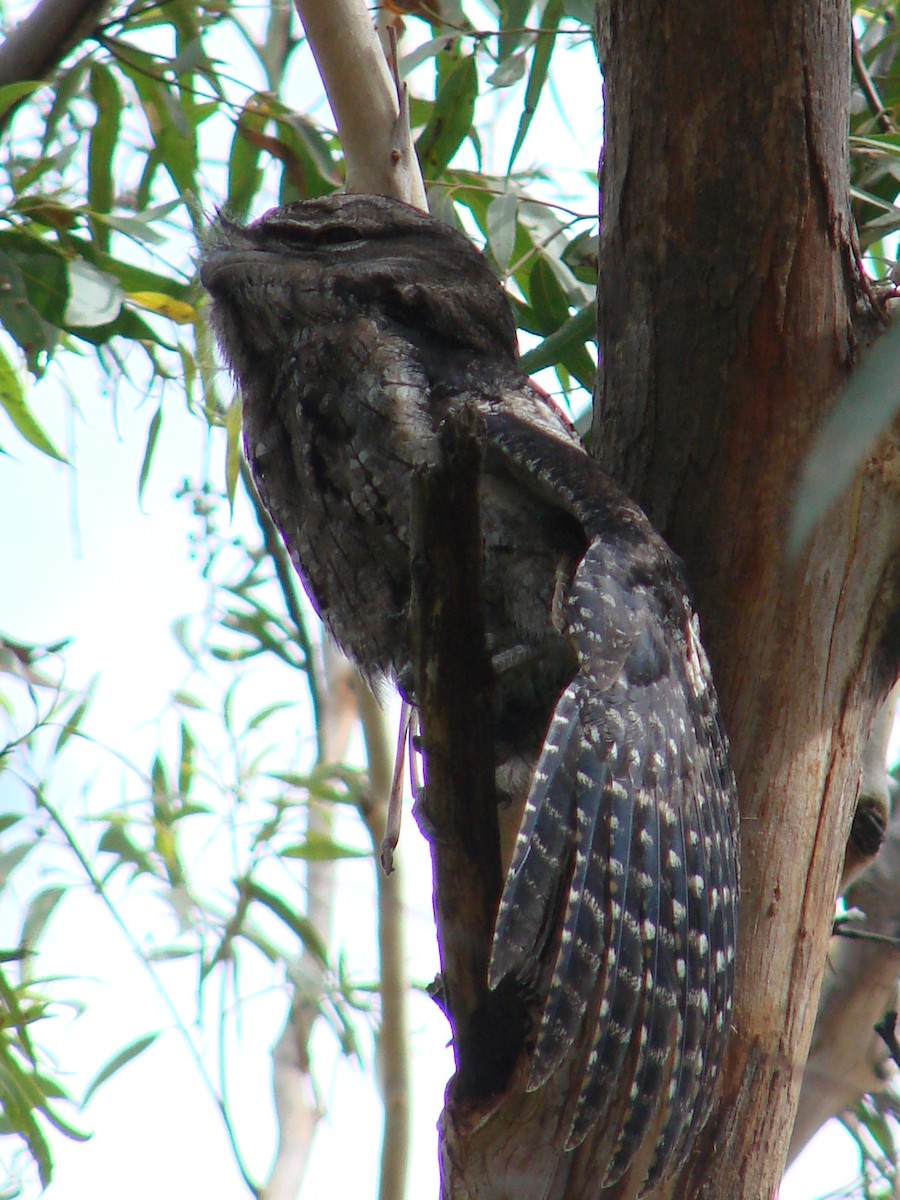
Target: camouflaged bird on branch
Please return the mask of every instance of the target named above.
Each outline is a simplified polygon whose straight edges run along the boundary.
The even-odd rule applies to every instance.
[[[319,613],[338,642],[368,676],[386,675],[416,703],[410,540],[411,481],[414,471],[439,459],[441,430],[465,408],[477,411],[483,445],[480,498],[486,643],[494,668],[492,741],[497,792],[502,802],[525,807],[496,920],[487,984],[518,989],[529,1015],[517,1049],[528,1058],[528,1088],[538,1089],[565,1064],[574,1083],[552,1138],[564,1155],[591,1135],[602,1142],[606,1185],[638,1165],[650,1187],[681,1166],[709,1112],[732,1011],[737,898],[736,799],[717,699],[678,561],[644,515],[588,457],[570,423],[518,367],[515,327],[507,300],[482,255],[460,234],[398,201],[350,194],[306,201],[273,210],[244,229],[220,218],[203,253],[201,277],[212,298],[212,321],[221,348],[243,390],[246,452],[259,490]]]

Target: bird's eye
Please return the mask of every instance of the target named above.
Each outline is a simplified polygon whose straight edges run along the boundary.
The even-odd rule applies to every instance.
[[[358,231],[351,226],[343,225],[324,226],[315,239],[318,244],[334,245],[358,240]]]

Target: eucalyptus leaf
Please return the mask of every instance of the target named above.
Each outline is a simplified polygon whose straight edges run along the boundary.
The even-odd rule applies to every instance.
[[[50,457],[62,462],[68,461],[56,447],[27,404],[24,390],[18,374],[0,346],[0,405],[23,438],[38,450]]]
[[[437,178],[445,169],[472,128],[475,104],[478,92],[478,73],[474,55],[443,53],[439,56],[438,88],[432,115],[416,144],[425,179]]]
[[[95,1075],[86,1089],[83,1103],[87,1104],[91,1098],[101,1085],[107,1081],[126,1065],[140,1055],[154,1043],[159,1035],[158,1031],[142,1036],[136,1039],[114,1055]]]
[[[487,83],[496,88],[503,88],[510,87],[524,77],[527,65],[525,54],[516,54],[504,59],[501,63],[487,78]]]
[[[505,274],[511,260],[516,240],[517,208],[517,195],[513,192],[506,192],[493,199],[488,208],[486,217],[488,244],[500,273]]]
[[[548,75],[551,58],[555,47],[556,31],[563,14],[562,0],[548,0],[541,19],[541,30],[536,39],[522,113],[509,159],[507,170],[510,173],[530,127],[542,91]]]
[[[43,81],[29,80],[6,84],[0,87],[0,116],[4,115],[23,99],[44,85]]]
[[[74,259],[68,265],[68,296],[62,322],[67,326],[94,328],[111,323],[119,316],[124,298],[124,291],[115,276],[100,270],[84,260]]]
[[[844,492],[878,438],[900,410],[900,325],[895,325],[881,337],[858,367],[822,427],[803,465],[789,526],[788,553],[792,558],[800,552],[817,524]]]

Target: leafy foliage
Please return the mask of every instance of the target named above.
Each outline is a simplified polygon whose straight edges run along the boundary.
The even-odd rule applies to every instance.
[[[33,894],[25,907],[15,944],[0,950],[0,1134],[16,1133],[23,1139],[37,1167],[42,1184],[46,1185],[52,1176],[52,1155],[47,1128],[53,1128],[66,1137],[83,1140],[86,1136],[65,1114],[75,1103],[40,1050],[40,1026],[58,1016],[61,1006],[55,981],[41,979],[37,972],[41,935],[63,895],[63,888],[47,885]],[[0,642],[0,794],[10,794],[10,782],[16,791],[32,795],[37,806],[65,751],[66,742],[79,728],[87,706],[63,691],[55,677],[59,647],[35,647],[6,639]],[[0,853],[0,884],[7,895],[14,886],[14,877],[31,858],[41,854],[46,829],[40,824],[30,825],[24,813],[9,806],[0,817],[4,848]]]
[[[850,138],[853,198],[861,245],[870,257],[876,277],[886,275],[896,260],[896,235],[900,227],[900,116],[900,58],[894,4],[854,2],[853,90]]]

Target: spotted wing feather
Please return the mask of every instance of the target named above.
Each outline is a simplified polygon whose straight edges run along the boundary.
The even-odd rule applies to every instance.
[[[577,1088],[564,1133],[568,1149],[578,1145],[595,1125],[603,1122],[607,1185],[624,1174],[652,1136],[654,1152],[650,1181],[677,1168],[708,1110],[731,1009],[736,888],[734,791],[708,667],[676,561],[636,508],[621,500],[611,508],[606,480],[589,461],[544,448],[512,420],[488,424],[488,437],[508,455],[511,467],[576,515],[592,540],[574,576],[565,611],[566,629],[577,653],[578,671],[558,703],[537,769],[498,915],[491,970],[493,984],[508,973],[534,979],[548,954],[553,963],[531,1065],[530,1084],[538,1087],[571,1055],[577,1062]]]

